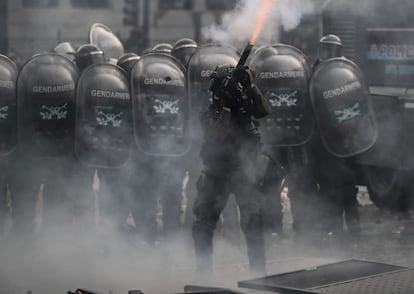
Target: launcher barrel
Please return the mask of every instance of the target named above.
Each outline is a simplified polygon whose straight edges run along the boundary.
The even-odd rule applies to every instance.
[[[244,49],[244,50],[238,62],[236,67],[244,66],[254,46],[253,44],[249,42]]]

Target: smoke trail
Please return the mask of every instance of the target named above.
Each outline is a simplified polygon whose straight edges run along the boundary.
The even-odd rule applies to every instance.
[[[243,42],[250,39],[256,29],[257,21],[256,21],[258,12],[262,4],[262,1],[253,1],[241,0],[234,10],[224,15],[223,20],[221,25],[214,25],[203,28],[203,35],[205,39],[226,43],[234,43]],[[300,24],[303,15],[314,11],[314,2],[307,0],[280,0],[274,2],[269,12],[268,18],[262,32],[258,39],[259,44],[269,43],[277,41],[281,29],[288,31],[293,29]]]
[[[264,2],[263,0],[263,5],[260,10],[257,18],[258,20],[254,33],[251,39],[250,40],[250,44],[255,44],[266,23],[270,9],[272,8],[275,2],[271,0],[265,0]]]

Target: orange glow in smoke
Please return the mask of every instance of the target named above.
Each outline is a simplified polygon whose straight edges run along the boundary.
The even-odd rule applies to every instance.
[[[270,10],[275,0],[261,0],[263,3],[258,15],[258,19],[256,28],[254,33],[252,37],[249,42],[252,46],[256,43],[257,39],[262,31]]]

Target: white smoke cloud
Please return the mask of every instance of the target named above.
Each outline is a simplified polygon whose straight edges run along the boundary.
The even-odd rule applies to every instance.
[[[232,43],[236,43],[250,39],[256,27],[256,22],[257,16],[263,1],[252,1],[242,0],[233,11],[223,15],[222,24],[205,27],[202,32],[205,39],[219,42]],[[275,0],[270,11],[264,28],[257,42],[263,44],[277,41],[281,29],[288,31],[293,29],[299,25],[303,15],[314,12],[314,5],[313,1],[307,0]]]

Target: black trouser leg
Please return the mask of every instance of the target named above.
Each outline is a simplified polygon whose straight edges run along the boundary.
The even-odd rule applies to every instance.
[[[259,215],[251,215],[249,223],[244,229],[245,236],[250,269],[250,273],[254,275],[262,275],[266,274],[265,248],[264,242],[263,225],[262,217]]]
[[[358,202],[356,197],[357,191],[357,187],[347,187],[343,189],[342,202],[343,207],[345,212],[345,219],[348,229],[351,234],[357,234],[361,232],[360,223],[360,219],[359,215]]]
[[[214,229],[208,225],[196,221],[193,223],[192,230],[192,234],[194,242],[196,257],[196,266],[198,273],[202,276],[204,275],[211,276],[212,272],[213,258],[213,241]]]

